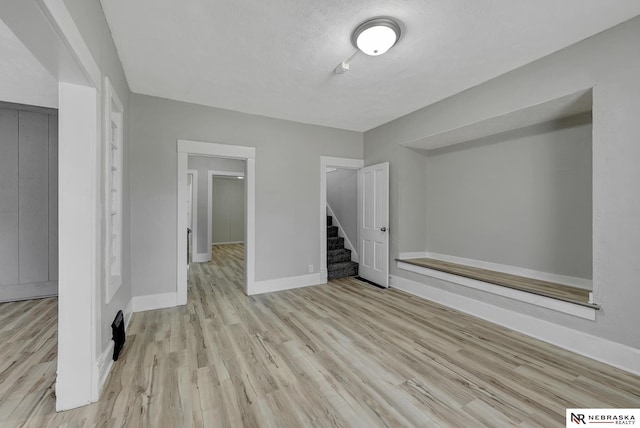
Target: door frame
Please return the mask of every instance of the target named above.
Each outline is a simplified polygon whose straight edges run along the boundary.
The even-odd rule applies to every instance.
[[[191,191],[192,189],[191,202],[191,217],[192,222],[191,229],[191,261],[196,263],[195,257],[197,253],[197,239],[198,221],[197,217],[198,195],[198,170],[188,169],[186,174],[192,176],[192,184]]]
[[[103,74],[91,53],[64,2],[59,0],[40,0],[36,1],[12,1],[0,2],[0,17],[11,30],[58,82],[59,140],[59,198],[58,202],[59,242],[58,341],[56,391],[56,410],[61,411],[85,405],[98,400],[106,376],[102,376],[106,366],[98,361],[98,350],[101,345],[101,270],[102,266],[101,247],[101,177],[102,107],[101,103]]]
[[[183,245],[186,239],[186,211],[182,205],[186,199],[187,185],[186,173],[189,155],[245,160],[245,204],[246,208],[245,215],[245,294],[250,295],[255,288],[255,182],[256,148],[252,147],[178,139],[177,144],[177,174],[176,178],[177,186],[176,259],[176,305],[187,305],[187,269],[186,256]]]
[[[328,275],[327,268],[327,234],[326,217],[327,195],[327,168],[353,169],[358,170],[364,167],[364,160],[362,159],[320,156],[320,202],[319,206],[320,230],[320,274],[326,284]]]

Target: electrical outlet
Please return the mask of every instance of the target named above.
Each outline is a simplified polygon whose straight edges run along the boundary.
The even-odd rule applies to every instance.
[[[313,273],[314,269],[314,267],[311,263],[308,268],[309,273]]]

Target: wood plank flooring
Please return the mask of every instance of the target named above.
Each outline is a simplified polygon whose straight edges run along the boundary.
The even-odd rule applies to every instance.
[[[347,278],[319,286],[250,297],[243,295],[242,245],[215,246],[212,263],[191,265],[188,304],[184,307],[137,313],[132,318],[123,355],[116,363],[99,403],[56,415],[50,388],[54,373],[44,367],[14,373],[10,366],[18,364],[14,355],[41,354],[36,360],[45,364],[56,356],[40,350],[46,342],[42,336],[31,342],[21,340],[42,331],[43,318],[29,328],[18,328],[26,316],[26,310],[0,307],[3,334],[0,421],[1,427],[307,427],[437,427],[506,426],[543,427],[564,426],[565,407],[640,407],[640,377],[622,371],[393,289],[383,290]],[[31,316],[45,316],[41,306]],[[15,404],[25,393],[33,396]]]
[[[587,304],[589,300],[589,290],[552,282],[534,279],[460,264],[439,260],[427,258],[419,258],[417,259],[404,259],[399,261],[464,277],[478,280],[501,286],[520,290],[565,301],[583,304]]]

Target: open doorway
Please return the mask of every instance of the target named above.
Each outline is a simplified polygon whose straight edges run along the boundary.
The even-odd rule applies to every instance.
[[[359,259],[358,248],[357,222],[352,222],[357,214],[350,211],[357,206],[357,171],[364,166],[364,161],[359,159],[327,157],[321,155],[320,176],[321,185],[320,200],[320,258],[321,272],[329,279],[334,279],[336,274],[344,274],[348,276],[357,275],[357,264]],[[330,202],[328,197],[329,187],[334,198],[334,207]],[[348,185],[349,180],[353,180],[354,187]],[[341,181],[345,186],[337,184]],[[329,174],[335,175],[329,178]],[[352,207],[350,202],[355,203]],[[328,270],[331,264],[331,271]]]
[[[244,275],[241,281],[244,294],[252,294],[255,281],[255,148],[182,140],[178,140],[178,160],[177,177],[178,187],[177,246],[176,250],[177,260],[177,301],[180,306],[187,303],[188,278],[187,259],[184,246],[187,241],[187,210],[184,204],[187,200],[188,186],[187,169],[202,170],[198,175],[199,186],[198,209],[193,208],[198,220],[193,222],[198,230],[194,230],[194,263],[206,263],[212,260],[212,241],[215,235],[213,207],[214,201],[213,188],[215,176],[234,177],[243,189],[243,221],[240,226],[243,230],[244,240],[241,251],[243,257]]]

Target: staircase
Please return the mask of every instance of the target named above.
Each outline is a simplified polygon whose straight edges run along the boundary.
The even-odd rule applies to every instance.
[[[344,249],[344,238],[338,236],[338,227],[332,225],[332,216],[327,216],[327,266],[328,280],[341,278],[358,275],[358,263],[351,262],[351,250]]]

